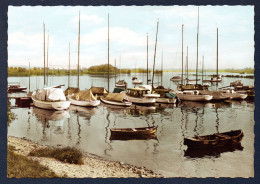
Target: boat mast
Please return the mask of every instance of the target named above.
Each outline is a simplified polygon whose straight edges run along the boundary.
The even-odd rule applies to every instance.
[[[80,11],[79,13],[79,25],[78,29],[79,27],[78,32],[78,67],[77,65],[78,75],[77,87],[79,90],[79,71],[80,73],[79,68],[79,63],[80,49]]]
[[[202,61],[202,83],[203,85],[204,72],[204,56],[203,54]]]
[[[70,41],[69,43],[69,66],[68,70],[69,68],[68,75],[68,87],[70,87]]]
[[[29,93],[30,91],[30,74],[31,76],[30,69],[30,61],[29,64]]]
[[[159,18],[157,22],[157,27],[156,38],[155,45],[154,58],[153,69],[152,82],[152,89],[153,87],[154,75],[155,63],[156,53],[157,39],[158,32]]]
[[[181,87],[183,84],[183,30],[184,26],[182,23],[182,73],[181,77],[182,75],[181,80]]]
[[[186,61],[187,65],[186,63],[187,67],[186,65],[187,70],[186,68],[187,72],[187,77],[186,77],[188,81],[188,45],[187,47],[187,54]]]
[[[46,84],[45,77],[45,25],[43,21],[43,27],[44,31],[43,35],[44,41],[44,88]]]
[[[115,83],[116,81],[116,59],[114,60],[115,62],[114,72],[115,76]]]
[[[107,75],[108,79],[108,93],[109,91],[109,12],[108,15],[108,69],[107,67],[108,73],[107,72],[108,77]]]
[[[48,52],[49,48],[48,50],[49,46],[49,36],[48,34],[47,45],[47,72],[46,76],[47,80],[46,79],[47,83],[48,86],[48,68],[49,70],[48,66],[49,68],[48,59]]]
[[[217,86],[218,84],[218,27],[217,29]]]
[[[162,49],[161,62],[161,86],[163,86],[163,51]]]
[[[197,32],[197,50],[196,65],[196,85],[197,87],[198,75],[198,42],[199,36],[198,38],[199,34],[199,6],[198,9],[198,17]]]
[[[147,86],[148,84],[148,32],[147,34]]]

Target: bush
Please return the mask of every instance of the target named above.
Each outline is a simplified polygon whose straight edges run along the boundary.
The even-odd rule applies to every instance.
[[[75,164],[79,164],[79,165],[83,164],[83,159],[82,161],[83,156],[81,152],[78,150],[74,148],[71,148],[67,147],[65,148],[44,148],[36,150],[31,151],[29,154],[31,156],[45,157],[54,158],[58,160],[66,163]]]

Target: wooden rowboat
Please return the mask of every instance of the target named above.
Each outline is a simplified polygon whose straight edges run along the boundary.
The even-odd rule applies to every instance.
[[[143,137],[149,136],[156,135],[157,129],[159,127],[155,126],[153,126],[151,127],[132,128],[112,128],[110,129],[111,133],[111,137],[140,137],[138,138]]]
[[[188,147],[199,148],[210,148],[217,147],[226,146],[234,144],[240,143],[244,135],[242,131],[243,130],[233,130],[235,131],[231,131],[222,133],[217,133],[210,135],[200,136],[196,136],[192,138],[184,138],[184,145],[187,145]]]

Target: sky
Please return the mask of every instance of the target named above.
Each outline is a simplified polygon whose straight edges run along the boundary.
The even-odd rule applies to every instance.
[[[28,67],[30,62],[31,67],[44,67],[44,60],[43,21],[45,24],[45,45],[47,55],[47,42],[49,36],[48,52],[49,64],[57,68],[67,68],[69,63],[69,42],[70,44],[70,59],[72,67],[76,67],[78,60],[78,31],[79,11],[80,13],[80,67],[87,67],[102,64],[107,64],[108,60],[108,13],[109,15],[109,43],[110,47],[109,56],[110,64],[114,65],[116,60],[117,67],[124,68],[145,68],[147,59],[147,33],[148,35],[148,52],[149,68],[152,68],[154,57],[157,21],[159,21],[157,49],[156,56],[156,69],[161,69],[161,63],[163,60],[163,69],[181,69],[182,55],[182,25],[184,25],[183,38],[183,60],[185,64],[188,46],[188,55],[189,69],[195,69],[196,65],[197,42],[198,6],[85,6],[37,6],[33,7],[27,6],[18,7],[8,6],[8,65]],[[198,49],[199,67],[201,67],[202,59],[204,55],[204,68],[209,69],[215,69],[217,57],[217,27],[219,33],[218,35],[219,69],[231,68],[240,69],[247,67],[254,68],[254,6],[201,6],[199,9],[199,45]]]

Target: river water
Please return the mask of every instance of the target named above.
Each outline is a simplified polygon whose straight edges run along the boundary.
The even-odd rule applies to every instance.
[[[231,101],[220,103],[209,103],[185,102],[177,106],[173,105],[157,105],[153,107],[132,106],[128,108],[119,107],[102,104],[95,108],[87,108],[70,106],[69,110],[60,112],[41,109],[35,107],[25,108],[15,107],[15,102],[11,99],[11,111],[16,115],[16,119],[12,122],[8,128],[8,135],[13,136],[26,138],[43,145],[58,146],[74,146],[82,151],[97,155],[109,160],[117,161],[138,166],[143,166],[167,177],[254,177],[254,101]],[[191,137],[195,135],[204,135],[233,130],[241,129],[244,134],[240,147],[234,150],[230,149],[212,152],[207,151],[194,153],[192,154],[187,152],[187,146],[183,145],[184,137]],[[141,140],[130,140],[126,141],[118,140],[110,140],[110,128],[118,128],[151,126],[153,125],[158,126],[157,135],[157,139]],[[92,86],[107,86],[106,76],[87,76],[80,76],[80,88],[84,89]],[[60,77],[48,77],[49,85],[54,85],[65,84],[64,90],[67,86],[68,78],[59,76]],[[43,86],[43,77],[30,77],[31,91]],[[7,82],[20,82],[22,86],[28,87],[29,81],[29,77],[9,77]],[[176,90],[176,84],[170,81],[171,73],[164,73],[163,80],[163,85]],[[222,83],[218,87],[225,86],[238,79],[234,78],[224,78]],[[136,75],[121,75],[119,79],[124,79],[131,85],[131,78]],[[77,81],[77,76],[72,76],[70,82],[70,86],[76,86]],[[242,79],[242,82],[247,85],[253,85],[254,79]],[[116,80],[113,76],[110,80],[110,91],[113,90],[114,84]],[[146,79],[146,75],[138,74],[136,76],[144,82]],[[155,76],[155,82],[161,82],[160,76]],[[217,88],[212,85],[212,89]]]

